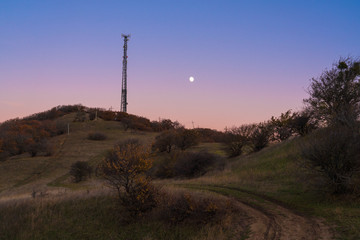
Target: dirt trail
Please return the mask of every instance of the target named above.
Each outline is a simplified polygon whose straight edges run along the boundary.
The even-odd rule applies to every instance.
[[[235,198],[239,203],[241,207],[248,215],[251,219],[251,231],[249,239],[254,240],[321,240],[329,240],[334,239],[334,235],[330,227],[323,223],[321,219],[305,216],[292,210],[275,200],[270,199],[267,197],[248,192],[240,189],[220,186],[213,187],[207,190],[230,196],[230,194],[225,194],[220,190],[224,190],[236,193],[237,192],[245,193],[248,196]]]

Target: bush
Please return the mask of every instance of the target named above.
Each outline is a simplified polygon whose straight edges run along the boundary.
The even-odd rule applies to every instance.
[[[354,178],[359,177],[360,165],[360,135],[358,131],[355,132],[348,128],[342,127],[338,127],[334,128],[330,128],[320,129],[310,135],[306,143],[302,145],[302,155],[311,169],[318,171],[327,182],[329,187],[334,191],[332,192],[339,194],[352,192],[354,189]]]
[[[44,139],[43,139],[38,142],[34,142],[30,144],[27,147],[27,151],[32,155],[30,156],[34,157],[40,153],[41,153],[46,156],[50,156],[53,155],[54,151],[55,151],[54,146],[53,144],[48,141],[50,140]]]
[[[222,159],[218,156],[207,152],[188,152],[182,154],[177,158],[173,168],[174,176],[179,177],[185,177],[189,178],[196,177],[203,175],[207,172],[213,169],[221,169],[224,167],[224,163]]]
[[[185,150],[193,146],[199,145],[198,144],[198,136],[196,130],[184,129],[177,129],[176,132],[175,144],[179,149],[184,150]]]
[[[108,137],[105,134],[97,132],[93,133],[89,133],[88,137],[86,137],[90,140],[92,140],[99,141],[104,140]]]
[[[224,150],[229,158],[234,157],[241,155],[243,151],[243,147],[248,144],[248,139],[241,135],[235,134],[230,132],[226,132],[223,140],[224,146]]]
[[[149,158],[150,154],[149,150],[143,146],[136,140],[130,139],[115,145],[114,149],[109,151],[98,168],[100,173],[104,177],[108,184],[116,190],[118,194],[118,198],[120,203],[131,216],[139,216],[156,206],[156,189],[152,186],[150,178],[144,174],[152,167],[152,160]]]
[[[175,131],[173,130],[169,131],[166,131],[162,133],[155,138],[155,141],[152,147],[153,150],[157,150],[160,152],[165,152],[170,153],[174,144],[175,144],[176,138],[177,136]]]
[[[168,223],[177,225],[178,224],[184,223],[203,226],[204,224],[213,223],[218,223],[223,220],[226,215],[237,216],[241,215],[240,209],[235,206],[235,202],[230,201],[229,199],[217,198],[208,196],[204,196],[204,194],[188,193],[177,191],[172,191],[171,193],[167,192],[162,193],[159,201],[159,205],[157,209],[155,209],[154,218]]]
[[[73,181],[77,183],[81,181],[86,179],[87,177],[91,177],[92,171],[92,167],[87,163],[89,162],[82,161],[78,161],[71,165],[70,174],[73,178]]]
[[[83,112],[80,111],[76,113],[74,120],[74,122],[84,122],[86,119],[86,114],[87,113]]]

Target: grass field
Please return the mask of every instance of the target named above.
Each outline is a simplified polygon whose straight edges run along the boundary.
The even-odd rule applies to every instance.
[[[72,115],[68,115],[62,119],[70,123],[70,133],[56,137],[52,141],[58,146],[55,155],[48,157],[41,156],[32,158],[26,154],[14,157],[4,162],[0,162],[0,214],[1,230],[0,239],[130,239],[180,239],[237,239],[229,232],[223,231],[221,225],[208,225],[201,227],[183,224],[174,226],[155,221],[133,224],[119,225],[118,217],[122,215],[114,212],[114,201],[101,179],[94,176],[89,180],[77,184],[72,182],[69,172],[71,164],[77,161],[88,161],[94,168],[105,154],[115,143],[128,138],[136,138],[148,145],[154,140],[157,133],[125,131],[119,122],[96,121],[80,123],[70,122]],[[333,196],[318,186],[316,177],[305,169],[299,156],[298,144],[304,139],[297,138],[271,146],[257,153],[226,160],[225,170],[208,173],[202,177],[188,180],[182,179],[155,180],[158,186],[182,188],[190,190],[210,192],[255,203],[262,208],[268,208],[266,202],[271,202],[285,207],[306,216],[314,216],[322,218],[335,229],[337,239],[360,239],[360,199],[353,196]],[[188,151],[207,151],[224,156],[221,144],[215,143],[202,143]],[[92,132],[100,132],[106,135],[107,139],[103,141],[88,140],[87,135]],[[33,191],[45,197],[32,198]],[[247,238],[243,231],[243,239]]]

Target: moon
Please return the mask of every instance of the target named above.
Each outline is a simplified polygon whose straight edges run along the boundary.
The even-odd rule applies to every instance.
[[[190,76],[189,79],[190,82],[194,82],[194,80],[195,80],[193,76]]]

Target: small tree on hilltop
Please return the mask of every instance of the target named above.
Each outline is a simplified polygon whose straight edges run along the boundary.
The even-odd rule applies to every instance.
[[[99,167],[100,172],[110,186],[116,189],[120,203],[133,216],[138,215],[151,209],[156,205],[155,196],[155,190],[151,183],[151,179],[144,174],[152,167],[152,160],[149,159],[150,153],[149,149],[144,147],[136,140],[128,140],[115,145],[114,149],[110,150],[105,157]]]
[[[268,123],[260,123],[256,125],[256,127],[252,133],[250,137],[250,140],[253,146],[253,150],[256,152],[259,151],[267,146],[268,146],[269,142],[270,142],[270,138],[273,132],[270,124]]]
[[[293,128],[292,128],[291,124],[293,120],[293,115],[291,114],[291,110],[289,110],[284,113],[280,113],[282,114],[280,116],[276,118],[273,116],[270,121],[274,131],[273,132],[273,140],[282,141],[286,140],[287,139],[292,136],[293,132]]]
[[[335,63],[332,69],[324,71],[320,77],[312,79],[309,89],[310,98],[304,100],[310,110],[314,112],[318,119],[325,121],[329,125],[335,125],[354,126],[360,115],[360,62],[348,57],[347,59],[341,59]]]

